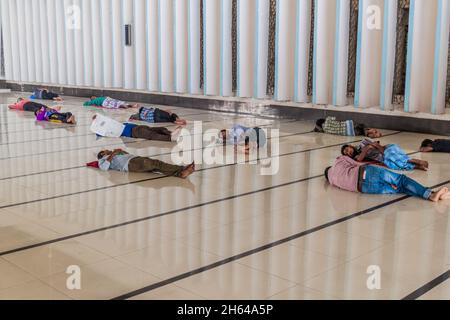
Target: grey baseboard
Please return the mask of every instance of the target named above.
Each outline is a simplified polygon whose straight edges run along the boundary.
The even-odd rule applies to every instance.
[[[369,127],[393,130],[426,133],[440,135],[450,135],[450,121],[446,120],[428,119],[413,117],[407,115],[403,116],[385,114],[374,114],[359,112],[354,112],[316,108],[312,107],[298,107],[275,103],[267,104],[267,100],[260,103],[253,101],[249,102],[228,100],[215,98],[198,98],[191,96],[184,96],[165,94],[157,94],[149,92],[140,92],[109,89],[104,89],[80,87],[57,86],[45,85],[49,89],[62,95],[79,97],[102,96],[111,96],[117,99],[128,101],[136,101],[145,104],[154,104],[226,112],[257,115],[274,118],[285,118],[303,120],[314,120],[328,116],[334,116],[338,119],[351,119],[358,123],[363,123]],[[37,84],[25,84],[0,80],[0,87],[12,89],[12,91],[27,92],[33,91]]]

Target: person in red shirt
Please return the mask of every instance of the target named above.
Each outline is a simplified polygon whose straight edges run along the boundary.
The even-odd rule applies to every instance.
[[[62,110],[60,106],[58,106],[51,108],[45,105],[22,98],[18,98],[17,102],[8,106],[9,109],[23,111],[31,112],[35,113],[37,111],[42,109],[43,108],[48,109],[52,109],[58,111]]]

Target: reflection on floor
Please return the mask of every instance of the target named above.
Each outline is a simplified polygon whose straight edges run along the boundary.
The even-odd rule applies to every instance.
[[[130,299],[402,299],[450,269],[450,203],[435,204],[416,199],[395,200],[400,197],[359,195],[328,187],[321,175],[339,153],[341,145],[356,139],[311,133],[314,123],[289,120],[276,120],[243,115],[178,108],[171,109],[190,121],[187,128],[193,131],[193,120],[203,121],[203,129],[229,127],[235,123],[279,129],[279,169],[276,175],[260,175],[263,164],[198,164],[199,171],[185,181],[148,174],[105,173],[84,167],[103,148],[122,148],[138,155],[148,155],[170,162],[171,143],[97,138],[89,132],[90,120],[95,111],[81,107],[82,99],[68,98],[63,104],[64,110],[73,112],[79,118],[77,127],[51,124],[37,125],[32,115],[8,110],[5,104],[0,107],[1,156],[0,193],[0,299],[108,299],[118,297]],[[429,187],[450,180],[449,154],[418,154],[414,156],[431,161],[431,172],[411,172],[411,176]],[[386,131],[382,143],[398,143],[409,152],[415,152],[425,135]],[[450,282],[446,281],[419,297],[423,299],[450,299]],[[104,111],[118,120],[126,120],[132,111]],[[381,287],[370,291],[373,273],[380,271]],[[81,271],[81,290],[73,289],[74,277]],[[18,95],[14,93],[3,96],[2,103],[14,102]],[[276,138],[270,141],[273,152]]]

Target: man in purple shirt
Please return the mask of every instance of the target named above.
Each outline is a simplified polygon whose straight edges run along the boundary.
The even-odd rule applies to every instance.
[[[450,200],[450,193],[448,187],[443,187],[435,192],[430,189],[423,186],[414,180],[404,175],[393,172],[381,167],[370,165],[365,165],[354,160],[346,156],[339,156],[332,167],[328,167],[325,171],[325,176],[328,182],[332,185],[345,190],[355,192],[359,192],[367,194],[405,194],[411,196],[418,197],[435,202],[442,200]]]

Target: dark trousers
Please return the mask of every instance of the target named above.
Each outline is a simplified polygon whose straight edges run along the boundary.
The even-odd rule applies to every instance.
[[[184,167],[170,164],[157,160],[146,157],[137,157],[130,160],[128,167],[129,172],[137,172],[141,173],[146,172],[158,172],[168,176],[179,176]]]
[[[175,114],[170,114],[167,112],[158,108],[156,108],[154,114],[154,122],[156,123],[175,122],[178,118],[179,117]]]
[[[42,104],[30,101],[24,104],[23,109],[25,111],[32,112],[34,113],[42,108],[46,108],[48,107]]]
[[[150,140],[161,141],[171,141],[171,132],[167,128],[161,127],[135,126],[132,130],[132,137],[134,138]]]
[[[67,121],[72,115],[72,113],[68,112],[66,113],[54,113],[49,116],[48,121],[53,122],[58,122],[67,123]]]
[[[58,94],[45,90],[42,93],[42,99],[45,100],[53,100],[54,98],[58,98],[59,96]]]

